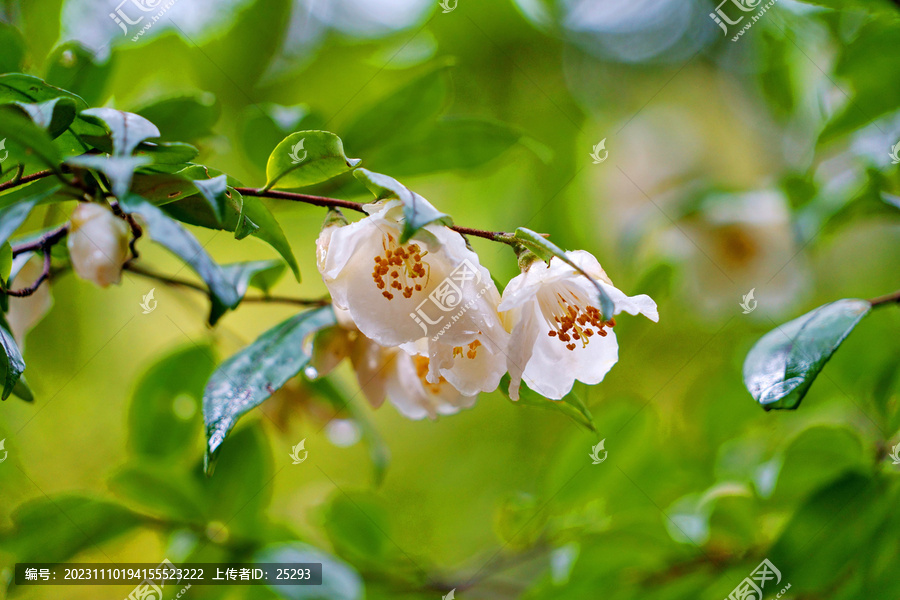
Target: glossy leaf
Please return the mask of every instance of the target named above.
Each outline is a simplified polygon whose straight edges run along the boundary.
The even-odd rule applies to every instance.
[[[19,227],[24,223],[35,206],[52,196],[61,189],[62,185],[50,179],[46,179],[16,190],[8,195],[0,197],[0,237],[0,244],[7,242]]]
[[[298,542],[293,543],[270,545],[256,554],[254,558],[254,563],[321,563],[323,571],[323,585],[268,586],[276,596],[285,600],[362,600],[366,597],[362,578],[352,567],[329,554],[312,546]]]
[[[14,338],[10,328],[4,316],[0,315],[0,345],[3,351],[2,359],[4,375],[2,395],[2,400],[6,400],[13,391],[21,376],[25,369],[25,363],[20,350]]]
[[[56,170],[62,159],[58,150],[48,133],[38,126],[16,106],[0,106],[0,139],[6,140],[6,147],[12,160],[25,164],[34,156],[41,164]]]
[[[427,225],[433,224],[452,225],[452,217],[440,212],[424,198],[389,176],[361,168],[354,171],[354,176],[365,184],[368,189],[375,195],[377,200],[398,199],[403,203],[404,219],[404,226],[401,236],[400,243],[405,243],[410,239],[421,229]]]
[[[309,336],[322,328],[335,323],[335,315],[330,306],[299,313],[267,331],[251,344],[224,362],[212,375],[204,393],[204,417],[206,421],[208,470],[219,447],[240,417],[263,402],[307,365],[311,357],[304,343]]]
[[[37,126],[47,131],[51,138],[56,138],[68,129],[76,117],[76,103],[72,98],[59,97],[40,103],[28,103],[18,102],[14,104],[22,109]]]
[[[162,245],[181,259],[197,273],[206,284],[211,295],[222,305],[229,307],[235,306],[239,300],[236,290],[227,278],[219,265],[215,263],[195,237],[176,221],[170,218],[157,207],[138,196],[132,194],[121,200],[126,211],[137,213],[142,216],[146,223],[149,236],[153,241]]]
[[[220,223],[225,219],[225,208],[227,201],[226,197],[227,189],[227,175],[221,175],[210,179],[194,180],[194,184],[202,196],[209,204],[213,212]]]
[[[597,291],[599,298],[600,310],[606,319],[615,314],[615,306],[612,300],[596,280],[592,278],[567,257],[564,251],[546,238],[531,230],[524,228],[518,228],[515,233],[515,239],[543,260],[549,264],[553,257],[558,258],[589,279]]]
[[[567,416],[586,429],[596,434],[597,432],[591,412],[577,396],[572,391],[560,400],[550,400],[529,389],[523,381],[520,386],[519,400],[513,402],[522,405],[557,411]],[[501,379],[499,389],[506,397],[512,401],[508,393],[510,382],[510,375],[505,373]]]
[[[140,115],[108,108],[92,108],[81,112],[84,115],[91,116],[105,123],[111,135],[114,155],[121,157],[130,157],[137,146],[143,141],[160,137],[160,132],[155,125]]]
[[[127,195],[131,187],[134,171],[140,167],[152,163],[151,159],[145,156],[112,156],[90,155],[81,155],[67,158],[65,162],[70,166],[96,170],[104,174],[109,181],[113,195],[121,199]]]
[[[755,344],[746,357],[743,368],[744,383],[754,399],[768,409],[795,409],[800,403],[821,370],[854,327],[871,310],[871,304],[865,300],[853,299],[843,299],[822,306],[769,332]]]
[[[345,155],[342,140],[333,133],[322,131],[300,131],[292,134],[279,143],[269,157],[266,170],[268,181],[265,188],[301,188],[326,181],[353,169],[361,160],[349,158]]]

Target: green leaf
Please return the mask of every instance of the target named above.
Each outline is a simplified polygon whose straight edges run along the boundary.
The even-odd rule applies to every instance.
[[[117,504],[80,496],[64,496],[55,498],[44,497],[31,501],[16,509],[12,516],[13,527],[0,533],[0,546],[14,555],[18,562],[65,562],[83,550],[119,536],[133,529],[143,521],[142,517]]]
[[[52,196],[61,189],[62,185],[54,180],[46,179],[29,186],[21,188],[6,196],[0,197],[0,225],[0,244],[7,242],[18,228],[24,223],[35,206]]]
[[[207,437],[207,471],[211,468],[217,450],[238,419],[264,401],[307,365],[311,357],[304,343],[311,334],[337,322],[332,308],[327,306],[298,314],[267,331],[251,344],[224,362],[211,377],[204,393],[204,413]]]
[[[595,434],[597,433],[592,414],[583,402],[572,391],[560,400],[550,400],[529,389],[523,380],[520,385],[519,400],[513,402],[522,405],[557,411],[567,416],[580,425]],[[511,400],[509,393],[510,377],[508,373],[501,378],[499,389],[507,399]]]
[[[199,150],[190,144],[178,142],[167,142],[156,144],[148,142],[144,142],[137,148],[137,156],[148,156],[152,159],[154,164],[171,165],[177,165],[188,163],[196,158],[199,154]]]
[[[63,89],[48,84],[38,77],[16,73],[0,75],[0,103],[20,102],[31,103],[41,103],[59,97],[65,97],[73,99],[81,110],[88,107],[87,103],[79,96]]]
[[[323,571],[323,585],[268,586],[270,590],[280,598],[287,600],[363,600],[365,596],[364,582],[360,576],[352,567],[329,554],[312,546],[298,542],[294,543],[271,545],[258,552],[253,559],[256,564],[275,563],[321,563]]]
[[[14,27],[0,21],[0,73],[15,72],[22,70],[22,64],[25,54],[25,41],[22,34]]]
[[[404,219],[404,226],[401,236],[400,244],[405,243],[414,236],[420,229],[430,224],[452,225],[452,217],[440,212],[425,199],[396,180],[386,175],[360,168],[354,171],[354,176],[365,184],[368,189],[375,195],[377,200],[398,199],[403,203]]]
[[[164,141],[193,141],[211,135],[213,127],[220,117],[221,107],[213,94],[206,92],[163,99],[134,111],[156,125],[161,133],[160,139]]]
[[[48,66],[45,80],[50,84],[68,90],[80,96],[90,105],[99,105],[107,98],[106,86],[112,71],[112,60],[101,63],[97,62],[94,54],[89,50],[76,41],[70,41],[57,46],[47,60]]]
[[[167,354],[144,373],[134,390],[129,408],[129,440],[131,449],[139,456],[170,464],[188,455],[200,429],[202,396],[205,385],[215,366],[213,350],[207,346],[190,345]]]
[[[246,153],[253,165],[264,170],[272,149],[276,146],[288,135],[296,131],[321,129],[325,124],[325,119],[315,113],[311,113],[308,107],[303,105],[285,106],[269,103],[258,103],[245,109],[242,122],[241,149]]]
[[[13,336],[9,325],[1,313],[0,315],[0,346],[3,350],[2,360],[5,374],[3,383],[2,400],[6,400],[13,391],[21,376],[25,369],[25,363],[17,344]]]
[[[228,280],[234,285],[240,300],[244,298],[248,289],[252,285],[267,293],[283,274],[285,269],[285,264],[278,260],[263,260],[237,263],[221,266]],[[229,308],[218,304],[214,300],[209,323],[213,326]]]
[[[139,144],[148,139],[161,137],[157,127],[142,116],[109,108],[92,108],[82,111],[82,115],[91,116],[105,123],[110,133],[112,140],[114,155],[120,157],[130,157]]]
[[[361,430],[362,437],[368,449],[369,455],[373,466],[376,485],[380,485],[383,481],[390,462],[390,451],[386,444],[371,421],[360,407],[346,391],[327,378],[323,378],[304,382],[311,391],[330,403],[337,413],[346,411]]]
[[[137,168],[152,163],[151,159],[145,156],[112,156],[90,155],[80,155],[67,158],[65,162],[70,166],[99,171],[107,177],[110,182],[112,194],[120,199],[126,196],[130,190],[134,172]]]
[[[66,131],[76,118],[76,103],[72,98],[60,97],[40,103],[30,103],[16,102],[15,105],[22,109],[37,126],[47,131],[51,138],[56,138]]]
[[[227,175],[221,175],[210,179],[193,180],[193,182],[200,194],[209,204],[214,214],[220,223],[224,221],[225,215],[227,184]]]
[[[797,408],[818,374],[847,336],[872,307],[866,300],[852,299],[843,299],[822,306],[769,332],[756,343],[747,355],[743,368],[744,383],[751,395],[766,409],[793,409]]]
[[[111,477],[108,482],[110,489],[116,494],[140,507],[142,511],[173,523],[206,524],[207,520],[203,507],[203,498],[200,488],[188,474],[176,472],[167,464],[144,463],[127,465]]]
[[[406,138],[418,129],[430,125],[443,110],[447,104],[449,88],[447,66],[442,66],[413,81],[379,101],[363,112],[346,128],[345,138],[359,151],[374,149],[397,137]]]
[[[32,155],[38,158],[41,163],[57,171],[62,158],[59,151],[48,134],[44,130],[33,123],[18,107],[7,105],[0,107],[0,139],[4,139],[9,146],[7,148],[14,161],[24,164],[30,161]]]
[[[470,170],[482,167],[512,148],[524,138],[521,132],[503,123],[477,118],[446,118],[437,122],[420,137],[381,147],[368,159],[372,164],[399,176],[407,176],[451,170]]]
[[[549,265],[553,257],[558,258],[586,277],[591,281],[599,296],[600,310],[605,319],[610,319],[615,313],[615,307],[613,301],[596,280],[591,277],[566,256],[565,252],[546,238],[528,228],[518,228],[515,233],[515,238]]]
[[[335,552],[356,565],[367,565],[371,568],[384,568],[389,558],[388,554],[393,547],[389,540],[389,512],[377,495],[366,492],[352,492],[348,494],[337,492],[323,511],[323,520],[328,537]]]
[[[239,300],[236,290],[228,280],[220,266],[216,264],[192,234],[176,221],[170,218],[157,207],[138,196],[131,194],[120,200],[125,211],[139,213],[145,219],[150,239],[162,245],[181,259],[196,272],[207,285],[210,295],[220,304],[229,307],[235,306]]]
[[[349,158],[345,155],[342,140],[333,133],[322,131],[302,131],[294,133],[282,140],[270,155],[266,169],[268,181],[265,189],[270,189],[276,186],[280,188],[300,188],[327,181],[352,169],[358,165],[361,160]]]
[[[32,391],[25,380],[24,376],[20,377],[11,393],[26,402],[30,403],[34,402],[34,395]]]

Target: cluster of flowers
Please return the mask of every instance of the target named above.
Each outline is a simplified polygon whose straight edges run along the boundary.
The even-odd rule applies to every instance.
[[[345,357],[350,359],[364,394],[375,408],[389,398],[401,413],[412,419],[451,414],[473,405],[479,393],[496,390],[504,374],[510,372],[509,397],[518,399],[521,382],[548,399],[559,400],[570,392],[576,380],[589,384],[599,383],[619,358],[613,316],[601,316],[594,284],[566,262],[554,257],[549,264],[539,260],[521,260],[523,272],[510,281],[501,296],[488,272],[460,234],[443,225],[427,224],[408,244],[399,243],[404,223],[401,201],[389,200],[366,205],[367,216],[351,225],[340,219],[327,221],[317,241],[317,266],[331,295],[339,325],[318,335],[311,365],[320,376],[329,373]],[[654,321],[658,320],[657,304],[647,295],[629,297],[614,286],[594,256],[584,251],[567,252],[567,257],[601,286],[614,302],[616,313],[642,314]]]

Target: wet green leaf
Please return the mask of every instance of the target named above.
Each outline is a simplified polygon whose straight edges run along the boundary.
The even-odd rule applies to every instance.
[[[251,344],[228,359],[214,372],[207,385],[204,394],[204,416],[206,425],[208,470],[218,449],[228,433],[242,416],[263,402],[305,367],[311,357],[305,342],[311,334],[336,322],[333,309],[329,306],[300,313],[265,332]]]
[[[821,370],[854,327],[871,310],[871,304],[865,300],[853,299],[843,299],[822,306],[769,332],[755,344],[746,357],[743,368],[744,383],[754,399],[767,409],[796,409]]]

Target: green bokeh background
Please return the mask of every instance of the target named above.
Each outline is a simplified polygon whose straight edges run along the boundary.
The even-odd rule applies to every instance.
[[[107,291],[65,274],[52,282],[53,310],[29,335],[24,351],[35,404],[12,399],[0,406],[0,432],[10,456],[0,467],[0,567],[62,547],[69,533],[79,551],[65,560],[116,562],[248,560],[265,544],[303,542],[331,553],[362,574],[366,598],[439,598],[453,587],[462,599],[722,599],[766,557],[792,586],[783,598],[886,599],[900,596],[898,472],[886,455],[897,442],[900,314],[893,306],[874,311],[851,333],[796,412],[763,412],[743,387],[741,369],[746,352],[763,333],[826,302],[843,297],[869,298],[894,291],[900,278],[900,168],[888,156],[900,137],[900,11],[891,3],[827,0],[809,5],[782,0],[735,43],[707,17],[716,6],[702,2],[625,3],[463,0],[449,13],[433,3],[333,3],[331,17],[297,21],[309,2],[250,0],[214,6],[181,0],[137,43],[122,35],[108,17],[114,2],[4,1],[0,39],[25,41],[5,43],[3,69],[46,76],[58,44],[75,36],[108,57],[110,68],[57,71],[58,85],[95,95],[88,101],[134,111],[161,98],[199,94],[217,106],[215,124],[175,111],[175,139],[190,138],[201,150],[199,161],[257,187],[265,183],[266,132],[271,105],[306,107],[305,124],[344,135],[347,152],[369,168],[395,175],[462,225],[509,232],[519,225],[550,234],[559,247],[592,251],[621,290],[652,295],[659,305],[660,323],[623,315],[616,326],[621,359],[600,386],[575,388],[594,415],[598,437],[556,412],[514,405],[499,393],[483,394],[473,409],[433,421],[409,421],[388,404],[377,411],[352,398],[391,451],[385,480],[377,486],[365,443],[337,448],[325,433],[332,411],[295,382],[241,422],[210,482],[198,474],[203,445],[199,404],[191,396],[217,359],[229,356],[296,311],[289,306],[246,304],[209,330],[203,295],[156,285],[157,311],[142,315],[139,300],[155,284],[132,276]],[[406,144],[414,132],[383,122],[369,159],[346,134],[354,120],[381,99],[443,65],[450,90],[444,115],[494,119],[522,133],[522,139],[490,161],[481,160],[489,140],[454,138],[439,148]],[[313,298],[326,292],[316,272],[314,242],[324,214],[320,208],[266,201],[287,233],[303,272],[303,283],[284,278],[275,293]],[[60,497],[73,494],[112,502],[155,517],[117,528],[114,518],[93,531]],[[198,228],[193,232],[220,263],[275,258],[271,247]],[[15,598],[124,598],[130,589],[122,587],[17,588]],[[517,273],[515,256],[504,246],[476,239],[473,247],[501,285]],[[160,359],[180,348],[179,370],[151,376],[146,407],[132,407],[140,378]],[[266,589],[194,586],[184,598],[276,598]],[[191,276],[176,259],[144,243],[142,260],[156,271]],[[12,514],[28,503],[42,505],[42,525],[15,529]],[[32,216],[28,229],[63,220],[70,206],[56,205]],[[361,190],[341,180],[312,191],[364,201]],[[603,438],[609,459],[593,466],[587,454]],[[309,460],[293,466],[288,453],[304,438]],[[357,385],[345,366],[334,380],[352,396]],[[759,309],[744,315],[739,303],[752,288]],[[594,165],[590,151],[603,139],[610,157]],[[121,475],[136,464],[153,476]]]

